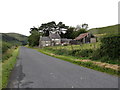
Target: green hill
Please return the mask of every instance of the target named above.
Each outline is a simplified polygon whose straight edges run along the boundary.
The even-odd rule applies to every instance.
[[[2,41],[5,42],[17,44],[22,44],[19,40],[13,37],[9,36],[6,34],[2,33]]]
[[[27,44],[27,36],[21,35],[22,34],[12,33],[2,33],[2,41],[5,42],[6,42],[17,45],[23,45]]]
[[[15,33],[6,33],[6,35],[7,35],[14,38],[18,40],[23,44],[27,44],[27,39],[28,41],[27,36],[21,34]]]
[[[1,54],[1,49],[3,54],[4,53],[10,48],[13,46],[19,45],[17,46],[22,45],[26,45],[27,43],[27,36],[25,36],[20,34],[14,33],[0,33],[0,56]]]
[[[118,30],[118,27],[119,26],[120,27],[119,25],[120,25],[120,24],[119,24],[110,26],[105,27],[95,28],[89,30],[88,32],[90,32],[94,34],[99,37],[100,36],[107,35],[105,34],[110,34],[115,35],[113,34],[118,34],[118,31],[119,29],[120,30],[119,28]]]

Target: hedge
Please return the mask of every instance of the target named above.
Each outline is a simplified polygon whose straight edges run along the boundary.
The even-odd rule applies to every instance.
[[[107,56],[111,59],[119,59],[120,57],[120,35],[113,35],[115,36],[112,35],[110,36],[106,36],[102,38],[101,39],[101,43],[102,43],[100,47],[101,51],[100,49],[102,55],[105,56]]]

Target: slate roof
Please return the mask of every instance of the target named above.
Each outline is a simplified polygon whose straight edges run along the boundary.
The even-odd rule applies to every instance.
[[[52,39],[61,39],[60,35],[55,33],[50,33],[49,37]]]
[[[79,40],[87,36],[89,33],[85,33],[81,34],[77,37],[76,36],[75,40]]]
[[[41,37],[41,39],[40,37],[41,41],[50,41],[52,40],[48,37]]]

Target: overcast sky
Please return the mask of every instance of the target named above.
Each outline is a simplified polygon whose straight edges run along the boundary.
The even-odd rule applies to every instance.
[[[75,26],[79,24],[86,23],[89,25],[89,28],[103,27],[105,26],[114,25],[118,23],[118,1],[120,0],[1,0],[0,3],[0,32],[5,33],[10,32],[14,32],[26,35],[30,35],[29,32],[31,27],[35,26],[37,27],[41,25],[42,23],[46,23],[50,21],[54,21],[58,23],[60,21],[69,26]]]

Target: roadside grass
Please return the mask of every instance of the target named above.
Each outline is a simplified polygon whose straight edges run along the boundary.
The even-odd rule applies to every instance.
[[[79,58],[73,56],[61,55],[57,55],[52,51],[44,49],[32,48],[40,52],[53,57],[61,59],[65,61],[71,62],[71,63],[79,65],[85,67],[95,70],[99,71],[113,75],[118,76],[120,76],[120,72],[118,68],[118,70],[110,69],[112,68],[102,67],[97,65],[91,62],[86,62],[76,61],[74,60]],[[84,57],[78,59],[80,59],[82,60],[87,58],[88,57],[84,58],[86,57],[82,58]]]
[[[10,53],[14,51],[14,49],[9,49],[3,54],[2,55],[2,62],[3,62],[8,59],[12,56],[12,53]]]
[[[16,62],[17,56],[18,56],[19,48],[18,46],[18,48],[13,50],[14,51],[10,53],[12,53],[12,56],[8,59],[3,62],[3,64],[1,61],[2,65],[2,88],[6,88],[8,82],[9,76]]]
[[[54,46],[44,47],[44,50],[51,51],[58,55],[63,55],[72,56],[77,58],[90,59],[93,61],[96,61],[106,63],[112,64],[116,65],[116,64],[120,65],[120,61],[119,60],[115,60],[111,59],[106,55],[99,54],[101,53],[99,52],[103,50],[100,49],[101,42],[96,42],[98,43],[90,43],[79,45],[75,45],[61,46]]]

